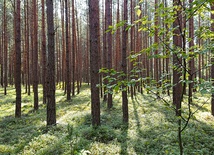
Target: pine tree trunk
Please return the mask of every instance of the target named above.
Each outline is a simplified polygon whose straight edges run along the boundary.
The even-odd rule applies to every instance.
[[[110,69],[112,68],[112,35],[110,32],[106,34],[106,40],[107,38],[106,42],[107,40],[106,44],[107,48],[106,54],[107,52],[107,57],[104,59],[107,59],[107,68]],[[106,0],[105,10],[106,12],[105,11],[106,21],[106,29],[110,26],[112,25],[112,0]],[[113,102],[112,99],[112,94],[110,93],[108,93],[107,100],[107,105],[108,109],[112,108],[113,104],[111,103]]]
[[[4,0],[4,23],[3,28],[4,26],[3,30],[4,28],[4,38],[3,36],[4,40],[3,38],[4,42],[4,95],[7,95],[8,77],[8,66],[7,68],[8,64],[8,60],[7,62],[8,58],[8,50],[7,35],[7,22],[6,7],[6,0]]]
[[[122,63],[121,67],[124,74],[124,76],[122,77],[124,81],[127,79],[127,75],[126,77],[127,71],[127,51],[128,35],[128,31],[126,31],[127,22],[128,18],[128,9],[127,2],[128,4],[127,0],[124,0],[124,8],[123,17],[124,19],[122,20],[126,21],[126,23],[123,28],[122,39]],[[127,86],[125,85],[121,86],[123,87],[122,90],[123,88],[122,95],[122,103],[123,117],[123,121],[124,123],[128,123],[128,105],[127,90]]]
[[[17,0],[16,3],[15,26],[16,30],[15,41],[15,51],[16,55],[15,76],[15,80],[16,96],[16,102],[15,117],[21,117],[21,30],[20,7],[20,0]]]
[[[47,71],[47,93],[47,125],[56,125],[56,109],[55,92],[55,44],[54,37],[55,33],[54,30],[53,9],[53,1],[51,0],[46,0],[47,14],[47,22],[48,40],[48,52]]]
[[[46,92],[46,88],[47,90],[46,85],[46,38],[45,23],[45,5],[44,0],[41,0],[42,6],[42,50],[41,48],[42,52],[42,77],[43,93],[43,104],[46,104],[46,97],[47,99]]]
[[[99,45],[100,47],[99,40],[100,36],[99,35],[99,1],[97,0],[89,0],[89,20],[90,38],[90,67],[91,85],[91,104],[92,122],[93,127],[101,125],[100,124],[100,106],[99,89],[97,86],[99,83],[99,67],[97,59],[98,61],[99,59]]]
[[[34,110],[38,110],[39,107],[38,102],[38,24],[37,7],[37,0],[33,0],[33,24],[34,22],[33,29],[33,84],[34,100]]]
[[[65,20],[66,24],[65,28],[66,26],[66,80],[67,96],[67,100],[71,100],[71,87],[70,76],[71,78],[70,73],[70,57],[69,42],[69,26],[68,22],[69,24],[68,13],[68,4],[67,0],[65,0],[65,12],[66,18]]]

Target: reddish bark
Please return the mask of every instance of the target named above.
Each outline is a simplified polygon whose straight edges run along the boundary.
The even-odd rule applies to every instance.
[[[126,23],[123,28],[122,39],[122,60],[121,67],[124,74],[124,76],[122,77],[124,81],[127,79],[127,75],[126,77],[127,71],[127,51],[128,35],[128,31],[126,30],[127,24],[128,23]],[[124,123],[128,123],[128,106],[127,89],[126,91],[127,87],[126,85],[121,86],[123,87],[122,96],[122,103],[123,117],[123,121]],[[127,0],[124,0],[124,5],[123,20],[127,22],[128,18],[128,9],[127,2],[128,4]]]
[[[33,0],[33,25],[34,23],[33,28],[33,84],[34,100],[34,110],[38,110],[39,107],[38,102],[38,24],[37,7],[37,0]]]
[[[99,67],[97,59],[98,61],[99,59],[99,51],[100,47],[99,40],[100,39],[99,32],[99,1],[97,0],[89,0],[89,20],[90,38],[90,67],[91,85],[91,105],[92,121],[92,125],[95,126],[99,126],[100,124],[100,106],[99,89],[97,86],[99,83]]]
[[[15,51],[16,57],[15,64],[15,79],[16,97],[16,104],[15,113],[15,117],[21,117],[21,25],[20,4],[20,0],[17,0],[16,3],[15,26],[16,30],[15,37]]]

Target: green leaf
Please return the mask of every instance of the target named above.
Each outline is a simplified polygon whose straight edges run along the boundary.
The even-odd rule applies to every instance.
[[[138,17],[141,15],[142,11],[139,9],[138,10],[137,8],[136,13]]]

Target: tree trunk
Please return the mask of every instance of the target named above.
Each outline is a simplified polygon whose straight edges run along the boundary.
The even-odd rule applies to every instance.
[[[192,96],[194,83],[193,82],[195,75],[195,67],[194,56],[193,54],[194,50],[190,48],[193,48],[194,46],[194,19],[192,16],[189,20],[189,37],[191,40],[189,43],[190,54],[189,69],[190,69],[189,72],[190,76],[189,74],[189,82],[190,80],[189,87],[189,91],[188,95],[190,99],[191,103],[192,101]],[[190,7],[192,10],[192,7],[193,3],[192,5],[193,0],[189,0]]]
[[[7,35],[7,22],[6,7],[6,0],[4,0],[4,23],[3,28],[4,26],[3,30],[4,28],[4,40],[3,38],[4,42],[4,95],[7,95],[8,77],[8,66],[7,68],[8,64],[8,60],[7,62],[8,56],[8,50]]]
[[[16,29],[15,44],[16,62],[15,69],[15,80],[16,96],[16,102],[15,117],[21,117],[21,30],[20,7],[20,0],[17,0],[16,3],[15,25]]]
[[[72,96],[76,95],[75,94],[75,88],[76,72],[76,59],[77,45],[76,30],[76,24],[75,15],[75,11],[74,0],[72,0],[72,72],[73,70],[72,75]]]
[[[42,6],[42,50],[41,48],[42,52],[42,77],[43,93],[43,104],[46,104],[46,97],[47,99],[46,92],[46,88],[47,90],[46,85],[46,38],[45,23],[45,7],[44,0],[41,0]]]
[[[100,47],[99,49],[100,44],[99,39],[100,38],[99,33],[99,1],[97,0],[89,0],[89,20],[90,38],[90,67],[91,85],[91,104],[92,122],[93,127],[101,125],[100,124],[100,106],[99,89],[97,86],[99,83],[99,67],[98,63],[99,57],[98,58],[99,52]]]
[[[54,36],[55,34],[54,29],[53,10],[53,1],[51,0],[46,0],[47,13],[47,17],[48,43],[48,52],[47,71],[47,89],[48,87],[47,96],[47,125],[56,125],[56,111],[55,92],[55,47]]]
[[[69,23],[68,19],[69,21],[68,16],[68,4],[67,0],[65,0],[65,10],[66,20],[65,18],[66,26],[66,80],[67,96],[67,100],[71,100],[71,89],[70,74],[70,57],[69,42],[69,24],[67,23]]]
[[[107,52],[107,57],[104,58],[107,59],[107,68],[110,69],[112,68],[112,35],[109,31],[107,34],[106,32],[106,45],[107,49],[106,54]],[[106,0],[105,7],[105,17],[106,15],[105,23],[106,29],[107,31],[108,27],[112,25],[112,0]],[[111,103],[113,102],[112,99],[112,94],[110,93],[108,93],[107,100],[107,105],[108,109],[112,108],[113,104]]]
[[[34,110],[38,110],[39,106],[38,108],[38,24],[37,7],[37,0],[33,0],[33,24],[34,22],[33,29],[33,84],[34,100]]]
[[[128,31],[126,30],[128,17],[128,11],[127,2],[128,4],[127,0],[124,0],[124,8],[123,17],[124,19],[122,20],[126,21],[126,23],[123,28],[122,39],[122,63],[121,67],[124,74],[124,76],[122,78],[123,81],[126,81],[127,77],[127,51],[128,35]],[[123,117],[123,121],[124,123],[128,123],[128,105],[127,90],[127,86],[125,85],[121,86],[123,87],[122,90],[123,88],[122,95],[122,103]]]
[[[121,30],[119,27],[118,30],[116,32],[116,49],[115,54],[116,52],[115,59],[115,64],[114,62],[115,66],[115,70],[117,71],[121,70],[120,64],[121,62]],[[117,0],[117,23],[121,22],[120,21],[120,2],[121,1]]]
[[[182,93],[182,85],[180,81],[180,79],[182,76],[182,71],[180,70],[182,63],[182,59],[178,57],[178,54],[176,53],[181,53],[182,47],[182,35],[181,37],[182,29],[182,17],[181,10],[176,10],[175,19],[175,20],[173,23],[173,28],[175,28],[173,38],[173,44],[175,47],[176,54],[174,51],[173,56],[173,103],[176,107],[176,116],[178,116],[178,134],[180,153],[182,155],[183,153],[183,149],[181,135],[181,120],[180,115],[181,117],[181,111]],[[175,6],[181,6],[181,2],[180,0],[173,0],[174,7]],[[181,8],[183,7],[179,7]]]

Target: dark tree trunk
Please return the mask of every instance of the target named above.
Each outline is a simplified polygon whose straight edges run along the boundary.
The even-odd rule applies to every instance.
[[[68,22],[69,24],[68,13],[68,4],[67,0],[65,0],[65,12],[66,20],[65,18],[66,26],[66,82],[67,96],[67,100],[71,100],[71,88],[70,73],[70,57],[69,42],[69,26]]]
[[[107,59],[107,68],[110,69],[112,68],[112,35],[110,32],[106,34],[107,44],[106,42],[107,49],[106,54],[107,52],[107,57],[104,59]],[[112,25],[112,0],[106,0],[105,8],[106,24],[106,29],[110,26]],[[112,94],[110,93],[108,93],[107,99],[107,103],[108,109],[112,108],[113,104],[111,103],[113,102],[112,99]]]
[[[116,49],[115,54],[116,52],[115,57],[115,67],[116,71],[122,70],[121,69],[120,65],[121,63],[121,30],[119,27],[116,33]],[[121,1],[117,0],[117,23],[121,22],[120,21],[120,2]]]
[[[16,29],[15,44],[16,60],[15,71],[15,80],[16,96],[16,102],[15,117],[21,117],[21,27],[20,10],[20,0],[17,0],[16,4],[16,8],[15,25]]]
[[[174,84],[173,91],[173,100],[174,106],[175,104],[177,108],[176,115],[179,116],[181,115],[181,109],[180,111],[181,106],[181,102],[182,86],[181,82],[179,82],[182,75],[182,71],[180,69],[182,64],[182,59],[178,57],[178,55],[177,53],[173,53],[173,63],[174,67],[173,72],[173,86]],[[174,23],[173,24],[174,29],[175,27],[173,38],[173,44],[174,44],[177,51],[182,52],[181,50],[182,48],[182,40],[181,33],[182,33],[180,29],[181,29],[182,25],[181,20],[182,20],[181,13],[179,12],[177,12],[176,17],[176,19]],[[179,0],[174,0],[174,5],[179,5]]]
[[[128,31],[126,29],[128,17],[128,13],[127,0],[124,0],[124,10],[123,15],[124,19],[122,20],[126,21],[126,23],[123,28],[122,39],[122,63],[121,67],[124,74],[124,77],[123,75],[122,80],[124,80],[124,82],[127,78],[127,51],[128,35]],[[128,123],[128,106],[127,89],[126,91],[127,87],[126,85],[121,86],[123,87],[122,96],[122,103],[123,117],[123,121],[124,123]]]
[[[4,40],[3,38],[4,42],[4,95],[7,95],[8,77],[8,66],[7,68],[8,64],[8,60],[7,62],[8,56],[8,50],[7,35],[7,22],[6,7],[6,0],[4,0],[4,23],[3,28],[4,26],[3,30],[4,28]]]
[[[104,18],[103,25],[103,54],[102,52],[103,56],[102,54],[103,59],[102,64],[103,62],[102,67],[104,68],[108,68],[108,60],[107,62],[108,58],[107,60],[108,55],[108,51],[107,36],[106,30],[108,29],[108,24],[107,20],[108,22],[107,18],[108,20],[107,16],[108,10],[107,4],[108,6],[108,0],[104,0],[103,3],[105,2],[105,10],[104,8],[104,4],[103,7],[103,20]],[[108,97],[106,93],[105,93],[107,89],[105,88],[107,87],[104,87],[103,93],[104,91],[103,100],[105,102],[107,101],[107,97]],[[103,83],[104,83],[105,86],[106,86],[108,82],[106,78]],[[107,76],[107,73],[103,73],[103,77]]]
[[[157,57],[158,53],[158,49],[155,49],[154,56],[155,54],[154,63],[154,71],[153,76],[154,74],[154,79],[155,79],[157,83],[157,88],[158,86],[159,76],[158,72],[159,74],[159,68],[160,70],[159,65],[159,58]],[[158,33],[158,27],[159,21],[158,21],[159,19],[157,11],[159,10],[157,10],[158,8],[158,0],[155,0],[155,12],[156,10],[155,14],[155,18],[154,16],[155,20],[155,26],[157,26],[155,29],[154,43],[158,45],[159,44]]]
[[[47,96],[47,125],[56,125],[56,111],[55,92],[55,47],[54,36],[55,34],[54,29],[53,10],[53,1],[51,0],[46,0],[47,12],[47,17],[48,43],[48,52],[47,71],[47,89],[48,87]]]
[[[27,48],[27,80],[28,78],[27,83],[28,87],[27,85],[28,89],[28,94],[29,96],[31,92],[30,85],[30,72],[31,74],[30,69],[30,54],[29,45],[30,47],[29,42],[29,33],[30,35],[29,30],[29,14],[28,16],[29,11],[28,0],[27,1],[26,3],[27,7],[26,5],[27,9],[27,18],[26,16],[27,20],[27,33],[26,34],[28,39],[27,40],[27,44],[26,42],[27,46],[26,44]]]
[[[190,69],[189,72],[190,76],[189,74],[189,82],[190,80],[189,86],[189,90],[188,95],[190,99],[191,103],[192,101],[192,96],[194,83],[193,82],[195,75],[195,68],[194,55],[192,54],[190,54],[189,69]],[[189,43],[189,47],[190,51],[188,52],[193,53],[194,51],[194,50],[190,48],[193,48],[194,44],[194,19],[192,16],[189,20],[189,37],[191,40]],[[189,0],[190,7],[192,10],[192,7],[193,3],[192,5],[193,0]]]
[[[76,26],[75,13],[75,9],[74,0],[72,2],[72,72],[73,70],[72,75],[72,96],[76,95],[75,94],[75,88],[76,72],[76,59],[77,45],[76,30]]]
[[[47,90],[46,85],[46,38],[45,23],[45,7],[44,0],[41,1],[42,5],[42,50],[41,48],[42,52],[42,77],[43,93],[43,104],[46,104],[46,97],[47,99],[46,92],[46,88]]]
[[[64,7],[64,1],[60,1],[61,3],[61,19],[62,35],[62,63],[61,61],[62,69],[62,89],[64,89],[66,93],[65,83],[66,81],[66,52],[65,37],[65,33],[64,14],[65,14]]]
[[[37,16],[38,18],[37,13],[37,0],[33,0],[33,24],[34,22],[33,29],[33,84],[34,100],[34,110],[38,110],[39,107],[38,102],[38,21]]]
[[[99,39],[100,38],[99,33],[99,1],[97,0],[89,0],[89,20],[90,38],[90,67],[91,85],[91,104],[92,122],[93,127],[101,125],[100,124],[100,106],[99,89],[97,86],[99,83],[99,65],[97,60],[99,60],[99,49],[100,44]]]

